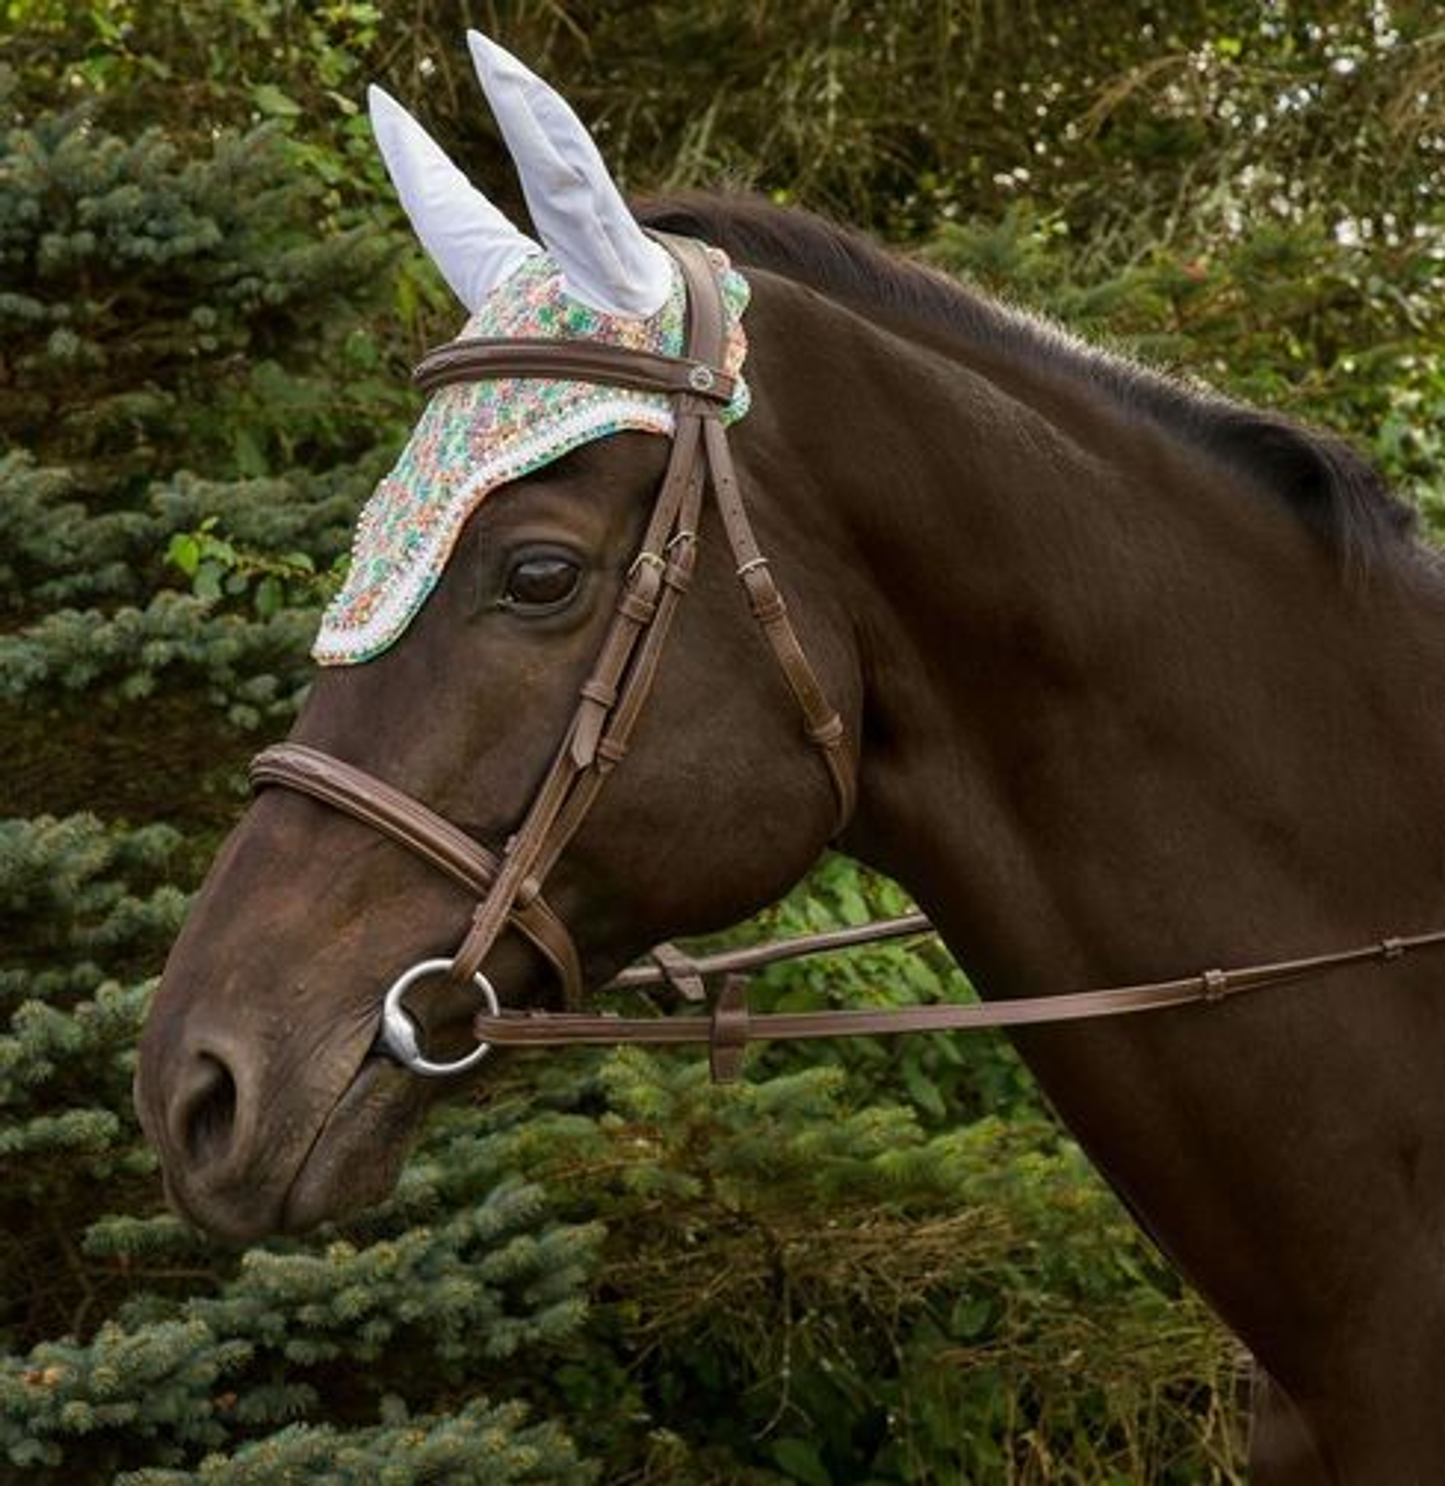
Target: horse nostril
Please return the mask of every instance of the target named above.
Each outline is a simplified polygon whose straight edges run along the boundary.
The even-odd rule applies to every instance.
[[[211,1054],[200,1054],[181,1112],[181,1134],[188,1159],[195,1167],[202,1167],[222,1157],[229,1147],[235,1120],[237,1097],[235,1080],[224,1062]]]

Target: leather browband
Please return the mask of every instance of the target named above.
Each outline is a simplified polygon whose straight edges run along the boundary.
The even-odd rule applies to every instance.
[[[427,352],[413,372],[413,382],[428,393],[448,384],[502,377],[563,378],[672,395],[692,395],[726,407],[736,391],[736,378],[716,366],[688,357],[675,357],[603,343],[549,339],[460,338]]]

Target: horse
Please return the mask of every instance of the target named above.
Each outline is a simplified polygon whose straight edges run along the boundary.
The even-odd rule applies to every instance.
[[[897,879],[913,895],[985,998],[1027,996],[1321,950],[1435,926],[1445,904],[1445,800],[1429,782],[1445,769],[1445,581],[1404,507],[1341,440],[1104,353],[819,219],[745,197],[682,195],[629,212],[567,105],[491,42],[473,48],[543,238],[575,294],[609,310],[663,265],[645,228],[709,243],[745,277],[748,409],[728,430],[736,480],[849,769],[845,796],[738,593],[737,562],[716,502],[701,506],[694,568],[629,742],[546,871],[546,909],[570,934],[577,983],[599,987],[653,942],[730,925],[784,894],[830,843]],[[1445,1480],[1445,1419],[1431,1385],[1445,1365],[1445,1003],[1431,960],[1385,958],[1255,996],[1012,1034],[1050,1102],[1140,1222],[1248,1347],[1262,1369],[1252,1462],[1265,1486],[1396,1486]],[[135,1098],[176,1208],[231,1242],[309,1226],[386,1195],[427,1107],[462,1079],[418,1080],[377,1051],[379,1005],[398,969],[473,948],[466,967],[507,1010],[558,1005],[557,946],[517,920],[538,886],[525,880],[475,944],[475,895],[355,815],[294,789],[265,788],[222,847],[169,959],[142,1038]],[[366,770],[490,849],[498,873],[552,771],[626,586],[675,442],[643,427],[599,433],[503,483],[472,509],[405,631],[364,663],[322,666],[291,742]],[[411,125],[386,117],[432,174],[392,169],[414,223],[451,282],[473,304],[530,252],[446,173]],[[411,997],[429,1049],[464,1050],[478,1001],[467,975],[436,974]]]

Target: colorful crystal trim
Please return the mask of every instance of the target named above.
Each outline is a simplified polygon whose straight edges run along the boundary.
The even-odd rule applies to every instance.
[[[383,479],[360,513],[345,584],[324,614],[312,654],[321,665],[355,664],[374,658],[399,639],[436,585],[466,520],[488,493],[559,458],[583,444],[625,429],[673,435],[674,417],[668,396],[552,378],[504,378],[445,386],[435,393],[392,471]],[[525,262],[481,304],[461,333],[467,337],[584,339],[679,356],[684,349],[685,303],[683,284],[675,268],[673,291],[658,313],[644,320],[602,313],[566,294],[559,269],[549,255],[537,254]],[[719,251],[711,250],[720,279],[730,329],[724,370],[739,374],[747,351],[741,319],[749,297],[748,284]],[[729,424],[747,413],[750,393],[739,375],[737,392],[723,416]]]

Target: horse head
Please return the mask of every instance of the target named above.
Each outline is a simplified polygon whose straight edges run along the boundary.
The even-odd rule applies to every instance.
[[[798,488],[779,413],[764,405],[793,295],[755,294],[743,333],[749,286],[718,252],[665,246],[638,226],[572,109],[515,59],[474,33],[473,58],[520,175],[540,242],[522,233],[468,183],[408,113],[378,89],[370,96],[375,132],[406,212],[438,267],[472,314],[462,338],[422,367],[437,390],[397,466],[363,512],[347,581],[324,619],[315,652],[322,665],[286,748],[261,756],[254,776],[265,788],[223,846],[169,960],[144,1033],[135,1097],[175,1205],[204,1228],[233,1241],[310,1225],[386,1194],[427,1105],[465,1079],[418,1080],[377,1047],[382,1000],[408,967],[423,966],[402,1010],[433,1061],[467,1049],[480,989],[509,1009],[550,1005],[598,983],[659,938],[731,923],[787,889],[837,830],[851,796],[851,741],[859,729],[859,687],[843,592],[830,589],[826,562],[779,498]],[[735,477],[724,427],[736,423],[737,472],[788,591],[790,620],[742,505],[704,497]],[[404,823],[385,834],[374,817],[384,796]],[[327,793],[352,780],[349,812]],[[738,570],[763,630],[748,622]],[[501,360],[477,373],[477,354]]]

